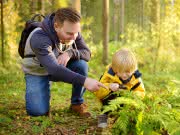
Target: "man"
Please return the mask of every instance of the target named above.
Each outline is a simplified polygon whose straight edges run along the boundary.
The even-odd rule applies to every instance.
[[[26,88],[26,109],[28,114],[32,116],[36,116],[47,115],[49,111],[50,93],[50,81],[61,81],[73,84],[72,90],[71,105],[70,109],[80,114],[80,115],[89,117],[90,113],[85,109],[87,109],[83,99],[84,87],[90,91],[94,91],[105,86],[97,81],[93,79],[87,77],[88,70],[88,66],[86,62],[90,60],[90,51],[86,45],[80,33],[80,14],[76,10],[69,8],[63,8],[58,10],[57,10],[55,14],[51,14],[44,19],[42,23],[42,27],[34,29],[29,36],[26,42],[25,53],[25,57],[22,62],[22,67],[25,74]],[[27,57],[33,55],[36,57]]]

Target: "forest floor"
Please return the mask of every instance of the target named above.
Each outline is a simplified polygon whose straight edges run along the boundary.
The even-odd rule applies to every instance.
[[[71,90],[71,85],[60,82],[56,83],[52,83],[51,93],[50,112],[50,116],[31,117],[27,115],[25,107],[25,84],[24,75],[20,68],[20,65],[12,61],[11,64],[4,68],[0,64],[0,135],[96,135],[100,134],[107,135],[111,135],[112,132],[113,120],[109,118],[108,128],[102,130],[102,129],[97,128],[97,118],[100,113],[101,104],[90,91],[86,91],[84,95],[85,102],[88,106],[88,110],[92,113],[92,117],[88,118],[80,117],[76,114],[70,111],[69,106],[70,106]],[[154,115],[154,112],[159,111],[159,102],[161,101],[165,103],[165,105],[161,107],[163,111],[167,102],[175,106],[180,103],[173,100],[175,96],[173,95],[173,91],[179,93],[180,83],[180,74],[178,67],[176,71],[172,71],[167,74],[166,72],[159,72],[155,74],[150,73],[146,71],[142,71],[143,75],[143,80],[145,85],[147,98],[148,100],[147,105],[152,110],[147,110],[149,115]],[[97,61],[96,59],[88,64],[90,68],[89,75],[90,77],[98,79],[104,70],[105,67],[103,67],[100,65],[97,66]],[[172,103],[165,99],[164,97],[169,97],[169,100],[172,99]],[[179,108],[174,108],[177,113],[179,117]],[[167,110],[166,113],[171,114],[172,112]],[[174,130],[173,131],[179,128],[172,126]],[[180,121],[178,121],[171,121],[176,123]],[[154,100],[156,104],[154,108]],[[150,119],[147,123],[151,123]],[[180,96],[177,94],[177,98]],[[159,99],[163,98],[162,100]],[[159,129],[156,130],[159,131]]]
[[[11,72],[4,69],[4,71],[1,69],[0,84],[0,135],[29,135],[33,134],[48,135],[83,135],[106,134],[110,134],[111,123],[107,129],[97,129],[97,117],[100,112],[100,104],[97,99],[93,95],[93,94],[87,91],[84,96],[86,104],[88,105],[88,110],[92,113],[92,117],[90,118],[79,117],[78,115],[70,111],[69,107],[70,105],[71,89],[71,85],[66,84],[62,83],[53,83],[51,91],[51,109],[49,117],[45,116],[37,117],[31,117],[26,114],[25,105],[25,84],[24,77],[22,71],[18,69]]]

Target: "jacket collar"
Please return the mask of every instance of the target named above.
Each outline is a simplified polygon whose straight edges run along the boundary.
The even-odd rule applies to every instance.
[[[120,79],[123,84],[127,84],[131,79],[133,75],[131,76],[126,80],[122,80],[119,76],[119,81]],[[109,74],[113,76],[115,76],[116,75],[111,66],[108,71],[108,75]]]

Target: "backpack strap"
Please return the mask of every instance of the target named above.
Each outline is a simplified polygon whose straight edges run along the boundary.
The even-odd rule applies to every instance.
[[[24,52],[24,58],[29,58],[36,57],[34,53],[32,47],[31,49],[30,40],[32,36],[36,31],[41,30],[41,29],[42,28],[38,27],[36,28],[31,32],[26,41],[26,45],[24,46],[26,46]]]
[[[25,45],[26,46],[22,46],[20,47],[24,49],[18,49],[19,53],[23,55],[24,56],[20,56],[23,58],[27,58],[36,57],[35,54],[25,54],[25,50],[27,45],[26,44],[27,44],[27,40],[30,40],[30,38],[35,31],[33,30],[39,27],[40,29],[41,25],[41,22],[35,21],[36,18],[39,17],[45,18],[45,16],[41,14],[35,14],[31,19],[26,22],[24,31],[23,31],[22,35],[24,35],[23,37],[23,41],[21,38],[20,44],[22,44],[20,45],[25,44]],[[32,31],[29,33],[27,33],[27,31]],[[22,38],[22,36],[20,37]]]
[[[34,21],[36,17],[42,17],[44,20],[45,16],[41,14],[36,14],[30,19],[33,21]]]
[[[48,31],[45,26],[43,22],[39,22],[41,23],[37,26],[40,28],[44,31],[47,32],[49,38],[50,38],[53,43],[53,47],[51,48],[54,48],[55,42],[51,34],[48,33],[47,31]],[[45,16],[41,14],[36,14],[31,18],[30,22],[32,23],[35,22],[36,23],[35,19],[38,17],[46,18],[45,17]],[[28,54],[23,57],[25,58],[29,58],[36,57],[35,54]],[[36,30],[32,33],[31,31],[32,34],[29,35],[28,37],[28,39],[30,35],[33,36],[31,35],[36,31]],[[31,48],[31,45],[30,46]],[[32,48],[31,49],[32,51]]]

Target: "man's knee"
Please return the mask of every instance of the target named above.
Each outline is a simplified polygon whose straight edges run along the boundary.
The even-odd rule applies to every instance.
[[[88,66],[87,62],[83,60],[79,60],[79,62],[78,66],[81,72],[85,75],[88,73]]]
[[[70,64],[73,64],[70,66],[70,70],[71,69],[75,72],[76,72],[85,76],[87,76],[88,72],[88,65],[86,61],[82,60],[76,60],[78,61],[74,61]]]

